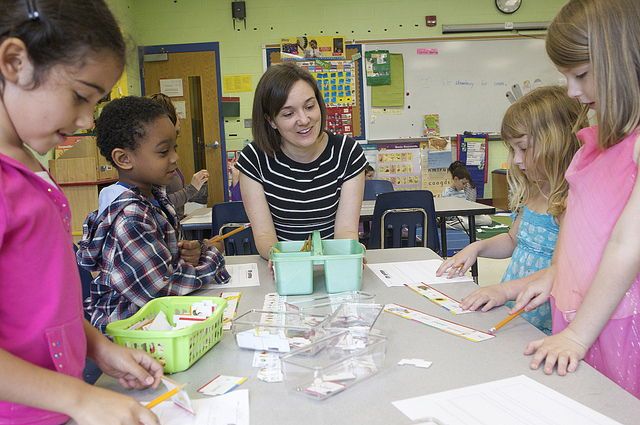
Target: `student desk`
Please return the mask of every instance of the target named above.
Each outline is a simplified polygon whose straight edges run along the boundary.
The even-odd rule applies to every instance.
[[[249,378],[238,389],[249,389],[251,424],[276,425],[303,423],[311,425],[342,424],[411,424],[409,420],[390,403],[394,401],[521,375],[525,375],[599,412],[625,424],[637,423],[640,413],[640,401],[582,361],[575,373],[562,377],[555,374],[547,377],[542,370],[534,371],[529,368],[530,357],[521,354],[528,342],[543,337],[542,333],[519,316],[499,330],[495,338],[476,343],[383,311],[375,325],[387,339],[386,357],[381,372],[352,387],[321,402],[285,391],[284,383],[267,383],[255,378],[259,369],[251,367],[254,351],[239,349],[230,331],[225,331],[222,340],[188,370],[170,376],[179,383],[189,383],[187,390],[193,399],[206,397],[195,391],[219,374]],[[387,287],[365,266],[362,290],[376,295],[376,302],[382,304],[392,302],[478,329],[490,329],[507,316],[507,307],[500,307],[486,313],[472,313],[456,316],[406,287]],[[238,308],[238,315],[253,308],[262,309],[265,294],[277,291],[267,267],[267,262],[258,256],[226,257],[229,264],[258,262],[261,286],[228,290],[242,292]],[[439,257],[428,248],[403,248],[367,251],[367,260],[372,263],[430,259]],[[115,379],[103,374],[96,385],[130,395],[142,401],[152,401],[161,391],[124,391]],[[472,282],[436,285],[437,289],[459,300],[477,288]],[[429,369],[396,365],[400,360],[413,358],[434,361]],[[315,273],[315,294],[325,293],[322,273]],[[218,295],[222,289],[197,291],[197,295]]]
[[[181,227],[186,234],[188,239],[193,239],[202,240],[204,237],[204,232],[208,230],[210,233],[212,230],[212,208],[198,208],[181,220]]]
[[[440,224],[441,234],[441,253],[446,257],[447,249],[446,220],[443,218],[451,216],[467,216],[469,223],[469,240],[472,244],[476,239],[475,216],[485,214],[495,214],[495,208],[490,206],[475,202],[472,202],[462,198],[452,197],[434,197],[434,203],[436,216],[442,219]],[[372,220],[375,204],[375,200],[363,201],[362,203],[360,221]],[[477,261],[471,268],[472,276],[477,284],[478,272]]]

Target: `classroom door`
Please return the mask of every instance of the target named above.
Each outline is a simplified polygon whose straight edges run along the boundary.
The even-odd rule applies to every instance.
[[[181,120],[181,129],[177,140],[179,160],[178,165],[184,176],[187,185],[196,171],[206,168],[210,175],[208,182],[208,206],[224,201],[224,173],[222,167],[223,143],[221,137],[219,106],[217,61],[216,52],[208,50],[191,52],[171,52],[167,53],[168,61],[143,62],[143,74],[145,95],[150,95],[161,91],[160,86],[162,79],[167,83],[171,83],[172,93],[168,93],[176,104]]]

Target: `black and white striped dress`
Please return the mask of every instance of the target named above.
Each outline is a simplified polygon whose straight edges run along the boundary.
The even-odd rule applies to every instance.
[[[306,164],[294,161],[281,152],[277,152],[272,158],[260,151],[253,142],[244,148],[236,164],[237,169],[252,179],[262,183],[270,209],[278,238],[283,241],[292,240],[303,240],[314,230],[319,230],[323,239],[333,237],[336,214],[340,198],[342,184],[362,172],[368,164],[361,146],[353,138],[328,132],[328,143],[322,154],[313,162]]]

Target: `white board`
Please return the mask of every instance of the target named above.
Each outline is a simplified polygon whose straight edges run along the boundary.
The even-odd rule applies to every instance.
[[[454,136],[465,131],[499,133],[503,113],[511,104],[506,95],[517,84],[524,93],[527,80],[531,89],[537,80],[539,85],[553,85],[562,84],[566,81],[547,57],[543,38],[523,37],[497,39],[454,39],[448,40],[365,44],[362,51],[379,50],[388,50],[392,53],[402,53],[404,63],[404,106],[401,114],[384,113],[372,115],[371,96],[371,86],[365,86],[365,118],[368,141],[423,137],[423,115],[430,114],[439,114],[440,132],[441,136]],[[419,49],[428,49],[429,54],[418,54]]]

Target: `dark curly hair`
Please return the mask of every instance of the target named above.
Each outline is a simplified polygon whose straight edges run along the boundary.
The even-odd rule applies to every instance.
[[[115,165],[111,155],[113,150],[117,148],[135,150],[139,145],[138,141],[146,136],[147,125],[159,118],[168,116],[165,109],[158,103],[148,98],[133,96],[129,96],[113,100],[105,106],[96,122],[95,131],[97,138],[97,146],[101,153],[111,164]]]

